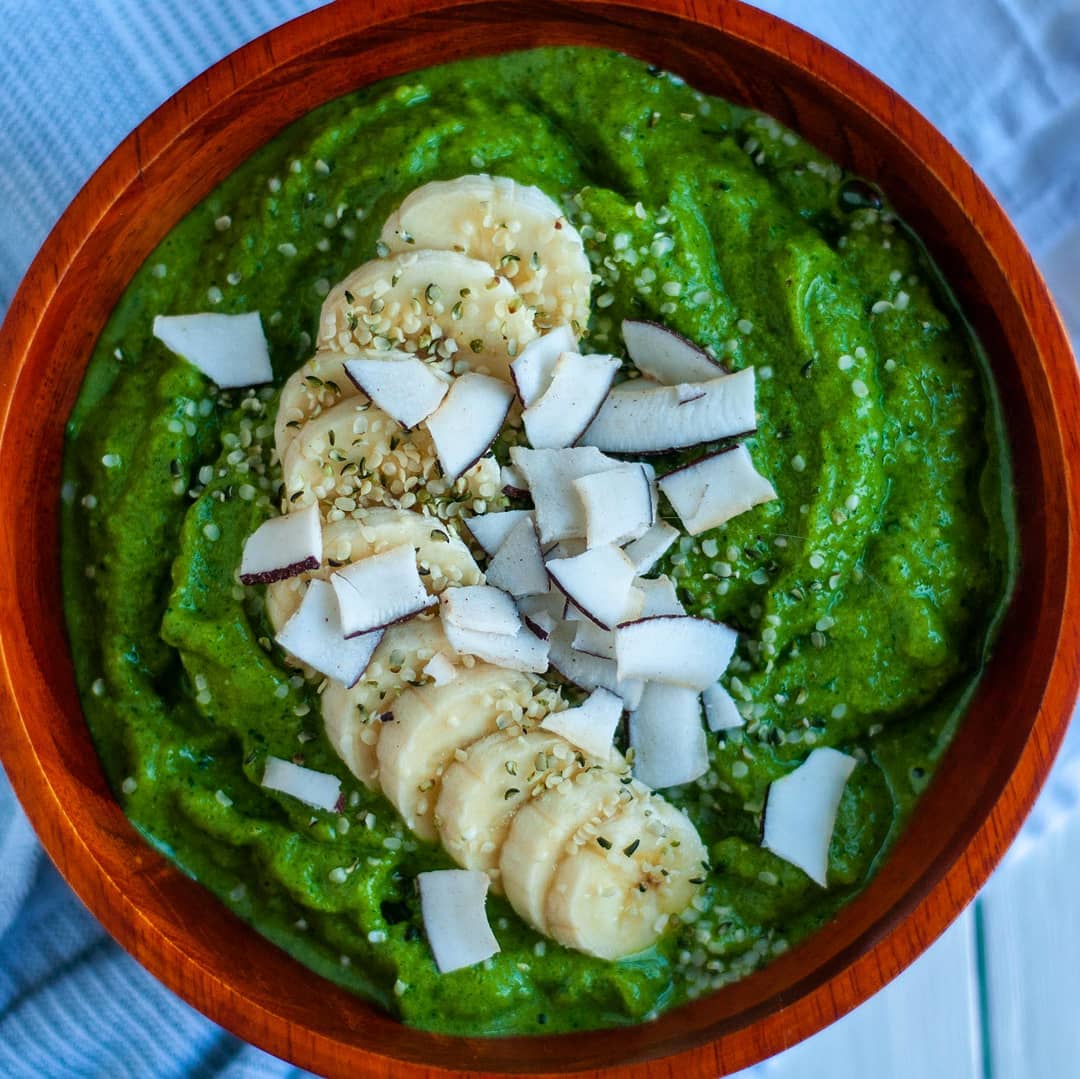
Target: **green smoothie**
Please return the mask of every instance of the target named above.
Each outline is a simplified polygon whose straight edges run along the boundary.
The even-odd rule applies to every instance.
[[[329,103],[298,121],[246,162],[168,234],[130,284],[98,342],[69,425],[63,494],[63,577],[71,645],[86,717],[116,795],[145,839],[267,937],[321,974],[426,1030],[477,1035],[552,1032],[636,1023],[752,972],[829,920],[866,884],[903,828],[961,719],[1010,589],[1017,561],[1013,498],[998,402],[979,346],[925,251],[877,193],[770,118],[694,91],[680,79],[609,51],[557,48],[464,62],[403,76]],[[746,443],[780,497],[700,536],[682,536],[656,569],[672,577],[686,609],[738,628],[741,645],[724,681],[746,717],[745,727],[709,735],[711,769],[699,782],[664,792],[694,822],[712,857],[702,894],[649,952],[611,963],[562,948],[529,928],[499,896],[488,897],[488,914],[502,951],[479,966],[440,976],[425,939],[414,879],[420,871],[453,866],[444,851],[411,835],[387,801],[354,778],[325,739],[316,688],[285,663],[266,616],[262,590],[235,583],[244,539],[279,508],[280,467],[271,454],[278,387],[310,356],[321,302],[331,286],[373,255],[382,222],[410,191],[427,182],[483,171],[537,186],[565,207],[597,274],[585,350],[623,355],[622,318],[656,320],[692,339],[732,370],[756,367],[759,428]],[[831,844],[828,890],[760,846],[766,789],[818,746],[837,747],[860,761],[845,789]],[[277,383],[254,391],[220,391],[151,336],[155,314],[261,312]],[[336,812],[314,810],[259,785],[269,754],[341,777],[344,794]],[[660,475],[710,449],[701,448],[651,458]]]

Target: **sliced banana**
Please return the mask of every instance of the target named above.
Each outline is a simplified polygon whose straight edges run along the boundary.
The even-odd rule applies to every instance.
[[[359,505],[397,505],[408,490],[423,486],[428,479],[438,475],[434,448],[425,430],[405,434],[399,425],[364,396],[357,395],[345,399],[304,424],[281,458],[285,507],[291,512],[319,501],[324,507],[324,514],[337,508],[350,513]]]
[[[492,456],[482,460],[452,486],[443,480],[431,436],[423,425],[408,432],[360,392],[344,371],[349,359],[360,355],[421,356],[445,372],[484,371],[509,380],[509,362],[531,341],[554,326],[568,326],[579,336],[588,319],[591,274],[581,237],[552,200],[539,189],[488,176],[468,176],[423,187],[408,197],[384,226],[382,243],[395,254],[363,264],[330,292],[322,308],[316,354],[288,380],[280,395],[274,436],[284,478],[284,512],[318,503],[323,516],[324,563],[318,570],[267,586],[267,615],[277,631],[297,609],[311,578],[328,578],[339,566],[406,544],[412,546],[429,593],[484,580],[465,542],[431,510],[452,518],[467,500],[474,512],[500,492],[500,469]],[[607,959],[632,954],[655,942],[670,917],[685,909],[704,873],[705,849],[687,818],[631,777],[621,756],[599,765],[556,733],[536,728],[545,715],[566,706],[558,689],[530,675],[463,658],[459,676],[436,686],[422,672],[434,654],[453,655],[438,615],[426,614],[388,628],[363,677],[351,690],[333,679],[323,683],[321,705],[328,738],[353,773],[372,789],[381,789],[412,830],[424,840],[439,839],[459,865],[488,873],[523,918],[564,945]]]
[[[432,614],[425,614],[388,628],[363,677],[353,688],[347,688],[338,680],[329,680],[321,697],[321,709],[328,738],[342,759],[357,778],[370,788],[379,789],[377,745],[382,725],[382,715],[390,711],[399,694],[409,686],[423,679],[422,668],[436,652],[452,654],[439,618]]]
[[[588,323],[591,271],[581,238],[557,204],[538,187],[521,185],[508,178],[478,174],[429,183],[413,191],[385,223],[380,240],[392,251],[406,251],[414,247],[456,251],[484,261],[509,280],[534,312],[537,326],[543,330],[562,324],[575,326],[578,337]]]
[[[707,853],[695,829],[686,817],[658,795],[635,799],[596,832],[595,837],[564,858],[554,873],[545,901],[545,919],[549,934],[561,944],[603,959],[616,959],[642,951],[653,944],[665,929],[671,917],[683,911],[692,900],[706,872]]]
[[[526,675],[484,664],[476,664],[466,677],[440,687],[428,686],[407,689],[395,701],[392,721],[384,721],[377,747],[380,782],[384,793],[400,813],[408,827],[426,841],[438,838],[434,819],[441,778],[447,766],[477,740],[497,730],[519,729],[533,722],[527,714],[536,680]]]
[[[301,428],[309,419],[320,414],[346,398],[356,396],[359,391],[345,373],[344,363],[353,357],[334,351],[319,351],[287,380],[280,393],[275,428],[275,446],[279,460],[283,460],[287,449]]]
[[[444,773],[435,811],[435,822],[445,849],[462,868],[485,870],[497,887],[499,855],[513,816],[528,799],[571,779],[586,766],[586,758],[560,736],[537,730],[522,732],[511,730],[488,735],[469,747],[463,760],[451,762]]]
[[[509,379],[509,361],[538,334],[532,310],[505,277],[495,273],[489,263],[449,250],[411,250],[363,264],[328,293],[320,317],[318,346],[355,354],[364,349],[399,349],[424,357],[439,357],[450,371],[456,356],[467,361],[471,369]]]
[[[319,502],[326,521],[339,520],[363,506],[410,507],[422,491],[436,500],[456,491],[462,499],[489,499],[499,494],[499,465],[492,456],[480,459],[453,487],[444,481],[430,434],[422,427],[406,432],[398,423],[363,396],[351,396],[306,422],[289,444],[282,459],[285,507],[288,512]]]
[[[564,782],[525,803],[512,818],[499,857],[500,883],[514,910],[540,932],[547,933],[545,902],[551,880],[563,857],[579,842],[585,842],[601,824],[618,812],[625,803],[635,797],[635,791],[617,772],[604,767],[584,771],[570,782]]]
[[[417,551],[417,562],[429,593],[438,594],[451,584],[469,585],[481,583],[482,575],[467,546],[451,527],[433,518],[406,510],[376,508],[366,511],[362,520],[348,518],[323,526],[324,562],[320,569],[268,585],[266,593],[266,610],[276,633],[298,608],[311,577],[326,579],[340,566],[408,543]]]

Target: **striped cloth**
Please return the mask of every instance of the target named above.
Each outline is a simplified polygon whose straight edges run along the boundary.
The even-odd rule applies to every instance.
[[[938,0],[931,4],[884,0],[862,5],[843,0],[759,0],[761,6],[802,24],[873,69],[932,119],[973,162],[1007,207],[1047,274],[1074,334],[1080,337],[1080,0]],[[5,311],[34,253],[67,203],[113,146],[146,115],[191,77],[250,38],[319,4],[308,0],[0,0],[0,315]],[[0,1056],[0,1074],[17,1079],[24,1076],[272,1076],[298,1072],[221,1031],[174,997],[117,947],[75,899],[44,856],[5,782],[0,776]],[[1080,774],[1080,737],[1074,735],[1012,859],[1076,809]],[[747,1075],[776,1074],[778,1060]]]

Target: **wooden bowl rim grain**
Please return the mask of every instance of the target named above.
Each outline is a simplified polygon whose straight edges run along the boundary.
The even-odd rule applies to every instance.
[[[1078,686],[1077,526],[1080,392],[1067,336],[1034,264],[998,204],[962,159],[924,118],[865,70],[803,31],[734,0],[520,0],[359,0],[318,9],[246,45],[191,82],[139,126],[98,170],[59,221],[23,281],[0,333],[0,499],[9,526],[0,534],[0,752],[9,777],[45,848],[79,896],[120,943],[179,996],[246,1040],[308,1068],[331,1075],[414,1076],[509,1073],[713,1077],[745,1067],[806,1037],[863,1001],[917,957],[972,899],[1017,832],[1048,771],[1069,719]],[[64,424],[94,342],[124,286],[163,234],[225,175],[290,121],[320,103],[381,77],[464,56],[571,42],[613,47],[665,66],[701,88],[754,104],[799,130],[855,172],[878,181],[928,244],[983,338],[1003,399],[1015,463],[1024,563],[996,650],[962,728],[907,831],[870,886],[833,922],[759,973],[644,1025],[620,1030],[535,1038],[463,1039],[412,1031],[305,969],[264,940],[142,842],[109,792],[78,706],[60,604],[57,513]]]

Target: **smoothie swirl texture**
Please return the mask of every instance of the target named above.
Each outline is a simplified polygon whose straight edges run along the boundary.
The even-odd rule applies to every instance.
[[[322,974],[427,1029],[474,1034],[547,1032],[635,1022],[743,976],[832,918],[879,867],[947,746],[980,670],[1016,564],[1012,496],[997,400],[978,346],[921,245],[876,193],[771,119],[698,93],[678,78],[602,50],[552,49],[455,64],[401,77],[327,104],[274,138],[171,231],[126,290],[98,343],[68,429],[63,512],[63,572],[69,633],[84,709],[110,780],[131,819],[149,841],[270,938]],[[691,906],[650,950],[613,963],[548,942],[494,894],[486,905],[501,951],[479,966],[439,976],[424,938],[414,879],[421,872],[454,866],[446,852],[412,834],[385,799],[350,772],[324,731],[319,685],[287,665],[275,645],[265,590],[237,583],[243,541],[280,508],[288,483],[274,449],[280,389],[316,352],[320,310],[334,285],[371,259],[396,259],[381,230],[408,195],[428,183],[487,172],[537,187],[565,208],[594,275],[584,351],[622,355],[621,320],[648,319],[676,329],[732,371],[756,368],[758,428],[744,443],[779,497],[696,537],[683,532],[653,571],[670,576],[687,611],[736,627],[740,646],[724,680],[745,725],[708,736],[710,768],[697,782],[662,792],[692,823],[708,849],[709,871]],[[819,747],[835,747],[858,761],[841,798],[829,856],[827,890],[760,845],[768,788]],[[255,390],[221,390],[151,337],[154,316],[202,311],[261,313],[276,382]],[[498,475],[523,431],[508,423],[480,471],[451,483],[407,458],[388,426],[382,488],[460,537],[466,517],[511,506]],[[259,784],[270,755],[341,778],[342,803],[317,811]],[[718,447],[696,447],[649,458],[660,476]],[[334,408],[325,372],[307,384],[318,407]]]

